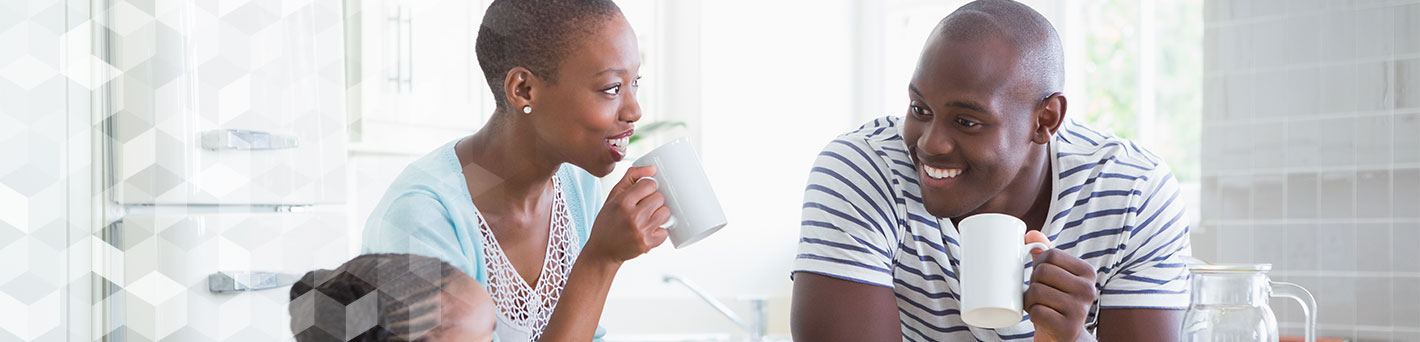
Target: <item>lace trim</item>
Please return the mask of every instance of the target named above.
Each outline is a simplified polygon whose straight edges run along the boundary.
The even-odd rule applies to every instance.
[[[548,322],[565,285],[580,248],[575,242],[579,239],[571,229],[572,221],[564,199],[560,181],[554,176],[554,201],[547,248],[542,268],[535,287],[528,284],[516,271],[507,258],[481,214],[477,216],[482,237],[485,265],[489,272],[489,291],[499,314],[505,317],[513,324],[531,331],[533,340],[538,340]]]

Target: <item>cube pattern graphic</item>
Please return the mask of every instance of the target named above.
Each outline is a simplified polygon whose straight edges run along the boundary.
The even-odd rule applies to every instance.
[[[83,24],[69,21],[71,9],[63,0],[0,1],[0,161],[0,243],[0,321],[0,341],[65,341],[68,317],[89,312],[74,310],[90,306],[85,300],[91,279],[89,270],[73,268],[68,260],[88,257],[89,217],[85,207],[75,208],[72,200],[88,203],[89,189],[73,188],[75,180],[88,180],[88,155],[78,160],[65,158],[71,151],[88,151],[70,142],[74,130],[87,134],[88,123],[72,124],[75,112],[67,109],[66,104],[84,103],[88,97],[71,102],[71,92],[77,89],[87,95],[88,73],[77,73],[75,65],[94,62],[88,51],[72,54],[67,50],[73,37],[86,30]],[[66,57],[79,56],[82,63]],[[87,109],[80,112],[87,119]]]
[[[1,341],[290,341],[287,287],[235,294],[209,292],[206,276],[216,271],[263,271],[300,274],[315,268],[330,268],[351,257],[343,211],[253,213],[252,205],[338,205],[345,199],[345,92],[341,1],[289,0],[103,1],[21,0],[0,2],[0,104],[0,214],[0,334]],[[297,141],[291,146],[266,150],[227,150],[203,146],[203,132],[224,130],[256,131]],[[168,211],[117,213],[122,205],[170,207]]]

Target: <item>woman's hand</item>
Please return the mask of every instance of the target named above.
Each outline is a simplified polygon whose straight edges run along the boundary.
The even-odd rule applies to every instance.
[[[582,253],[599,261],[618,263],[634,258],[663,243],[668,238],[668,231],[659,227],[670,219],[669,209],[664,206],[665,200],[657,188],[658,184],[652,179],[640,179],[653,176],[656,172],[654,166],[630,167],[621,180],[613,186],[605,203],[598,214],[585,247]]]

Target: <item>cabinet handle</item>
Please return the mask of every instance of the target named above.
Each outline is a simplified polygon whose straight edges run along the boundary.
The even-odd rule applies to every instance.
[[[247,292],[278,288],[293,284],[299,280],[300,276],[285,273],[246,271],[221,271],[208,276],[209,292],[217,293]]]
[[[230,129],[220,129],[203,132],[201,138],[203,149],[216,151],[225,150],[271,150],[295,148],[299,146],[299,140],[296,136],[274,134],[261,131]]]
[[[403,46],[402,23],[401,13],[403,9],[403,5],[395,5],[387,8],[387,14],[386,19],[389,29],[385,31],[388,37],[387,41],[394,47],[394,54],[393,59],[389,61],[391,65],[387,66],[389,76],[387,80],[394,84],[396,93],[402,92],[402,86],[404,62]]]
[[[401,81],[402,88],[407,92],[412,92],[413,56],[412,21],[412,10],[408,5],[401,6],[400,17],[401,30],[400,28],[402,46],[401,51],[402,56]]]

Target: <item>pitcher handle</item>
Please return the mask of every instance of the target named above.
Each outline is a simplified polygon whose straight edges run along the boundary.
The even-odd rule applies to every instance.
[[[1281,282],[1272,282],[1271,287],[1274,297],[1285,297],[1294,299],[1301,304],[1305,318],[1305,342],[1316,342],[1316,312],[1317,308],[1313,296],[1304,288],[1296,284]]]

